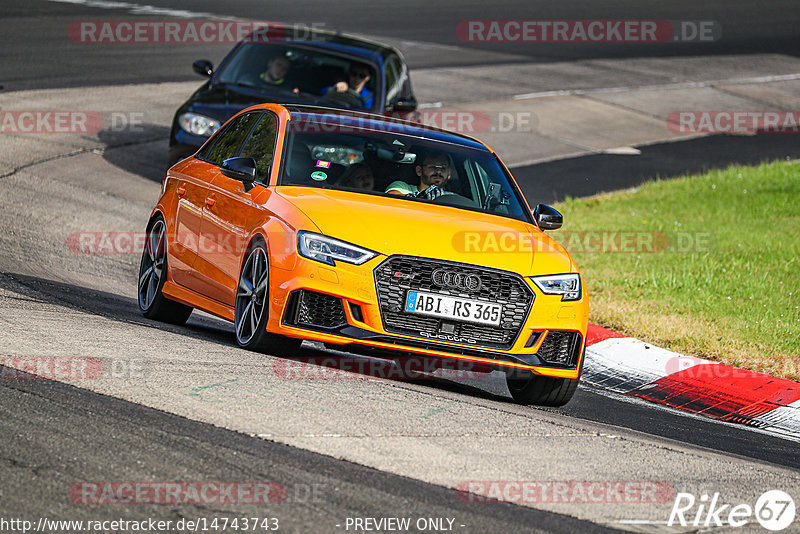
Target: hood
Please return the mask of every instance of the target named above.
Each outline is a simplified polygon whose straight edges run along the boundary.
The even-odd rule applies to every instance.
[[[468,210],[396,198],[350,192],[302,187],[281,186],[276,192],[304,213],[325,235],[355,244],[385,255],[397,254],[435,258],[484,266],[511,271],[524,275],[552,274],[574,271],[572,261],[561,245],[530,223]]]
[[[291,104],[324,105],[328,107],[337,107],[336,101],[324,100],[314,95],[306,94],[295,94],[289,91],[282,91],[269,88],[252,88],[226,84],[212,84],[207,82],[191,96],[182,109],[215,118],[223,123],[240,111],[250,106],[267,102]]]

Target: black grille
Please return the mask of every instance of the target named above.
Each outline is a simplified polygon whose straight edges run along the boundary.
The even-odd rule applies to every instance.
[[[537,356],[548,363],[562,364],[568,366],[575,366],[580,348],[580,333],[572,331],[561,331],[553,330],[548,332],[537,354]]]
[[[507,349],[512,346],[529,312],[534,296],[521,277],[508,272],[493,270],[471,265],[401,256],[395,256],[386,260],[377,267],[374,272],[382,319],[385,331],[429,339],[449,341],[486,347]],[[406,295],[409,290],[428,291],[434,293],[486,301],[501,304],[503,308],[500,326],[482,325],[410,314],[403,311]],[[481,280],[478,290],[452,289],[433,284],[433,271],[443,269],[463,275],[463,280],[476,280],[469,275],[477,276]],[[475,285],[464,283],[465,288]]]
[[[289,304],[286,322],[290,324],[313,326],[325,328],[334,328],[347,324],[343,304],[341,298],[308,290],[300,290],[292,293]]]

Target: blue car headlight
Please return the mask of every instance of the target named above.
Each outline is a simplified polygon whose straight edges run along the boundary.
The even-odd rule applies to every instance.
[[[187,132],[198,136],[209,137],[219,129],[221,125],[220,121],[197,113],[188,112],[179,116],[178,121],[181,128]]]

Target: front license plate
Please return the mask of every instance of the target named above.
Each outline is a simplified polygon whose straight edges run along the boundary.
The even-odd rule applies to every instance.
[[[406,299],[405,308],[406,312],[448,319],[482,324],[499,325],[502,314],[502,305],[488,302],[416,291],[408,291]]]

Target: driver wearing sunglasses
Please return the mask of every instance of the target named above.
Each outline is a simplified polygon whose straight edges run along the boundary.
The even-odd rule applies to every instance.
[[[386,193],[430,200],[436,199],[440,196],[450,194],[444,188],[451,176],[450,159],[446,153],[432,151],[426,153],[421,156],[415,168],[416,173],[420,181],[419,185],[412,185],[400,180],[391,183],[386,189]]]
[[[366,88],[366,84],[370,79],[370,67],[359,63],[352,63],[348,70],[347,77],[347,81],[341,81],[332,86],[327,87],[323,89],[322,94],[325,95],[334,92],[344,93],[349,91],[358,96],[365,109],[371,109],[373,104],[373,93]]]

